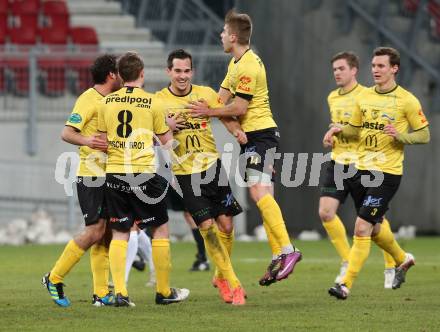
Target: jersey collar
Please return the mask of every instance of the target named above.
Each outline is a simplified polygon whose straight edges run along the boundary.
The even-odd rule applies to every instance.
[[[387,91],[382,92],[378,91],[377,86],[374,87],[374,91],[378,94],[387,94],[392,92],[396,90],[399,86],[397,83],[396,86],[391,89]]]
[[[239,59],[235,60],[234,59],[234,64],[238,63],[247,52],[251,50],[249,47],[242,55]]]
[[[180,97],[185,97],[189,95],[192,91],[193,86],[191,83],[190,88],[190,89],[188,93],[184,95],[178,95],[174,93],[173,92],[170,88],[171,84],[169,84],[167,88],[168,88],[168,90],[173,96]]]
[[[359,85],[359,83],[357,83],[352,89],[346,92],[343,92],[341,87],[340,89],[339,87],[338,94],[341,95],[346,95],[350,93],[356,89]]]

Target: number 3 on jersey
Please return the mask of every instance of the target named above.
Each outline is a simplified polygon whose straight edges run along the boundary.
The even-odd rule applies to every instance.
[[[117,127],[117,132],[118,136],[122,138],[126,138],[129,137],[132,131],[132,128],[129,123],[132,121],[133,117],[132,112],[131,112],[127,110],[123,110],[118,113],[118,120],[120,124]]]

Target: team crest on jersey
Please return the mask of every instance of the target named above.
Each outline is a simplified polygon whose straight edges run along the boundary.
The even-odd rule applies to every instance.
[[[72,113],[69,118],[68,121],[68,122],[72,123],[77,124],[82,122],[82,116],[81,118],[80,114],[76,113]]]
[[[378,118],[379,116],[380,111],[378,110],[373,109],[371,112],[371,115],[374,120]]]

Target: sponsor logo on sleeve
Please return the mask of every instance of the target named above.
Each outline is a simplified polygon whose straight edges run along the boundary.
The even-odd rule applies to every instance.
[[[80,114],[76,113],[72,113],[69,118],[68,121],[69,122],[75,124],[81,123],[82,122],[82,118]]]

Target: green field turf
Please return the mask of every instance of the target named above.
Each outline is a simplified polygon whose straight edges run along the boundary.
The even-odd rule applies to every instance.
[[[355,285],[347,301],[338,301],[327,294],[327,289],[331,286],[338,269],[338,260],[331,244],[326,240],[315,242],[296,242],[304,254],[304,258],[289,279],[265,288],[258,285],[258,280],[269,261],[269,252],[267,243],[235,243],[233,258],[236,271],[248,292],[248,303],[243,307],[234,307],[221,302],[216,291],[210,284],[211,272],[187,272],[194,258],[195,246],[191,243],[172,243],[172,285],[189,288],[191,292],[188,302],[167,306],[154,305],[154,289],[143,286],[147,280],[147,272],[132,271],[129,286],[130,298],[138,305],[134,308],[93,307],[90,303],[91,291],[91,279],[88,254],[71,272],[65,281],[67,285],[65,291],[72,301],[71,308],[59,308],[52,302],[40,283],[41,276],[48,271],[62,250],[62,246],[39,246],[33,245],[18,247],[0,246],[0,330],[18,331],[135,331],[347,331],[440,331],[440,261],[439,238],[422,238],[415,240],[402,241],[402,246],[415,255],[417,264],[408,274],[406,283],[398,290],[384,290],[383,285],[383,261],[381,252],[373,245],[370,257]]]

